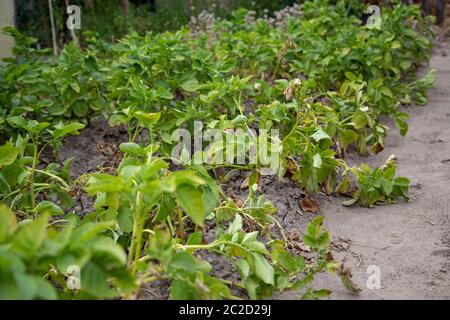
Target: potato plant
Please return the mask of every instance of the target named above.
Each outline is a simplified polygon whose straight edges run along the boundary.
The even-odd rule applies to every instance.
[[[86,126],[75,122],[67,124],[59,123],[50,127],[50,123],[33,120],[27,120],[22,116],[16,116],[6,118],[7,123],[18,131],[15,141],[9,141],[0,148],[0,178],[1,202],[8,204],[11,208],[20,210],[26,214],[30,212],[38,212],[44,209],[49,209],[54,214],[62,214],[63,212],[56,204],[50,201],[51,197],[58,198],[62,205],[69,208],[74,204],[70,194],[71,188],[68,183],[70,179],[70,161],[65,162],[62,169],[59,169],[57,164],[50,164],[43,168],[39,168],[40,155],[48,145],[57,146],[62,138],[68,135],[75,134]],[[49,200],[41,198],[40,204],[36,203],[40,193],[45,193]]]
[[[171,154],[179,142],[176,130],[181,129],[195,136],[197,123],[226,137],[233,130],[260,132],[275,129],[281,134],[269,143],[278,145],[276,177],[293,179],[307,195],[340,193],[352,197],[343,204],[370,206],[408,198],[409,179],[396,176],[396,160],[392,156],[383,167],[373,169],[365,165],[349,167],[345,158],[353,149],[364,155],[382,153],[388,129],[381,116],[392,118],[402,135],[408,134],[407,115],[399,106],[426,103],[426,92],[433,83],[434,70],[419,80],[415,75],[416,68],[430,57],[431,33],[418,8],[399,3],[383,11],[383,28],[374,30],[360,24],[363,8],[357,5],[349,12],[345,1],[314,1],[306,2],[273,18],[258,18],[248,10],[237,10],[229,20],[208,20],[209,24],[167,33],[139,35],[133,32],[113,45],[98,40],[90,33],[87,47],[82,49],[72,44],[65,47],[59,57],[48,57],[48,51],[35,49],[33,40],[11,29],[4,30],[16,38],[15,57],[0,68],[0,131],[2,135],[0,150],[0,257],[0,298],[134,298],[142,285],[168,281],[171,299],[212,299],[269,298],[275,291],[296,290],[303,299],[316,299],[330,295],[328,290],[313,290],[310,285],[316,273],[327,270],[338,274],[348,288],[350,280],[340,273],[340,264],[331,257],[329,234],[323,230],[323,217],[313,219],[300,240],[289,239],[276,215],[277,209],[258,189],[266,165],[246,157],[244,163],[218,162],[214,156],[226,148],[222,141],[200,142],[204,162],[191,161],[192,150],[182,149],[183,161],[175,162]],[[97,172],[77,179],[95,201],[92,211],[81,219],[72,211],[75,202],[71,197],[70,160],[61,167],[55,164],[43,166],[40,161],[43,150],[49,146],[57,150],[65,136],[79,133],[93,116],[104,116],[111,126],[125,125],[130,139],[119,146],[123,159],[111,173]],[[229,172],[247,173],[245,201],[234,199],[221,188]],[[206,257],[222,257],[235,269],[236,279],[219,277]],[[66,268],[77,265],[81,273],[81,287],[70,291],[64,283],[71,277]],[[313,254],[307,258],[294,250],[298,241]],[[239,149],[240,141],[235,139],[230,148]]]

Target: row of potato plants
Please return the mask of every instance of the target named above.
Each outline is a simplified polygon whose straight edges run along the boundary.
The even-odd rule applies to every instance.
[[[183,128],[193,133],[195,121],[201,121],[206,127],[224,132],[231,129],[279,129],[282,148],[276,175],[281,179],[288,177],[299,183],[299,190],[311,195],[340,193],[351,197],[343,204],[373,206],[378,203],[392,203],[401,197],[408,199],[409,179],[396,176],[396,158],[391,156],[381,168],[347,166],[345,154],[353,149],[363,155],[382,152],[388,127],[379,120],[381,116],[392,118],[401,134],[407,134],[407,113],[399,109],[401,105],[427,103],[426,92],[433,82],[434,70],[418,80],[415,69],[429,59],[431,46],[429,23],[417,7],[399,3],[383,10],[381,30],[361,25],[362,5],[353,0],[350,14],[347,1],[307,1],[267,19],[256,19],[254,13],[244,10],[236,11],[231,19],[201,21],[194,34],[187,28],[174,32],[141,35],[131,34],[114,44],[104,43],[88,32],[88,47],[81,49],[74,44],[68,44],[57,58],[33,47],[34,40],[12,29],[4,30],[15,38],[15,58],[6,59],[6,65],[0,68],[0,130],[3,142],[0,149],[0,298],[132,298],[142,285],[162,281],[170,282],[170,299],[237,299],[246,296],[252,299],[270,297],[275,291],[296,290],[302,298],[314,299],[330,295],[329,290],[313,290],[310,284],[315,273],[325,270],[337,273],[349,289],[354,290],[348,274],[331,255],[329,234],[323,228],[323,217],[311,221],[301,241],[316,255],[306,258],[295,252],[296,241],[287,238],[276,216],[277,209],[258,190],[262,166],[258,164],[235,165],[210,162],[200,165],[185,161],[181,167],[171,166],[171,151],[178,142],[171,138],[176,129]],[[71,180],[69,160],[63,164],[41,164],[40,157],[46,147],[58,151],[64,137],[79,133],[94,115],[107,118],[111,126],[127,126],[130,141],[119,145],[124,157],[113,174],[97,173]],[[221,190],[223,167],[248,175],[248,190],[245,201],[237,201]],[[94,211],[81,219],[73,209],[72,190],[80,183],[95,200]],[[238,273],[238,281],[214,276],[211,264],[204,259],[205,253],[225,257]],[[67,286],[68,279],[73,280],[72,266],[80,267],[81,283],[77,290]],[[206,234],[212,227],[215,239],[207,242]],[[222,145],[215,148],[208,156],[220,151]]]

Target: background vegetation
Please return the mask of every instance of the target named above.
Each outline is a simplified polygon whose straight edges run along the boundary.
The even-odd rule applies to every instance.
[[[95,31],[102,40],[114,41],[132,31],[142,34],[148,31],[158,32],[176,30],[188,23],[191,16],[196,16],[205,10],[213,14],[217,17],[226,18],[235,10],[241,7],[256,11],[260,17],[265,14],[264,9],[268,13],[282,8],[295,2],[294,0],[167,0],[53,0],[53,6],[59,45],[60,47],[70,39],[69,31],[65,26],[67,16],[65,12],[68,3],[81,6],[82,10],[82,31]],[[17,0],[17,15],[16,19],[18,28],[21,32],[38,39],[40,46],[51,47],[51,31],[48,4],[48,0]]]

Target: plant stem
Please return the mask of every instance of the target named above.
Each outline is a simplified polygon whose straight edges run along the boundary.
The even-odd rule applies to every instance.
[[[282,144],[285,144],[286,142],[290,137],[296,130],[299,122],[298,113],[296,110],[296,120],[294,125],[288,134],[286,135],[282,141]]]
[[[70,186],[61,178],[53,174],[43,170],[38,169],[34,169],[35,174],[36,173],[40,173],[44,175],[46,175],[61,183],[66,190],[67,191],[71,190],[70,189]]]
[[[211,249],[222,244],[224,244],[227,242],[225,241],[217,240],[209,244],[203,245],[177,245],[177,247],[183,250],[204,250]]]
[[[211,249],[220,245],[225,244],[231,246],[237,247],[251,254],[253,254],[250,250],[239,244],[228,241],[222,240],[218,240],[206,245],[181,245],[179,244],[175,246],[178,248],[184,250],[195,250],[193,251],[200,250],[204,250]]]
[[[182,242],[184,237],[184,232],[183,219],[181,210],[178,206],[178,212],[179,226],[180,238]]]
[[[137,232],[137,225],[136,218],[135,218],[133,223],[133,227],[132,238],[128,254],[127,265],[129,270],[131,270],[133,265],[133,260],[136,242],[135,239]]]
[[[222,282],[230,286],[234,286],[242,289],[246,289],[245,285],[243,283],[230,281],[231,280],[220,279],[218,279]]]
[[[171,234],[171,237],[175,237],[176,235],[176,234],[171,221],[170,217],[169,215],[166,219],[168,227],[169,227],[169,230]]]
[[[143,206],[143,191],[138,191],[136,195],[135,210],[134,215],[133,234],[128,259],[128,267],[131,271],[133,275],[136,274],[143,244],[143,232],[145,221],[145,212]],[[151,164],[152,160],[152,155],[153,151],[151,150],[148,155],[147,164]]]
[[[38,148],[37,143],[36,143],[33,138],[33,146],[34,148],[33,161],[30,176],[30,189],[31,205],[31,209],[34,210],[36,206],[35,192],[34,187],[34,175],[36,170],[38,155]]]
[[[142,205],[143,195],[141,191],[138,191],[136,197],[136,203],[134,219],[133,232],[133,236],[130,251],[129,261],[132,264],[128,266],[131,267],[132,274],[136,274],[137,270],[137,264],[139,260],[140,254],[142,247],[142,232],[144,224],[141,210]],[[134,260],[132,259],[134,255]]]

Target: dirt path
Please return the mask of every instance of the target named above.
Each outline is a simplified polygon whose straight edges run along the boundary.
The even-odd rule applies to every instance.
[[[351,208],[342,207],[340,198],[332,198],[321,202],[321,213],[325,215],[325,223],[336,243],[343,248],[335,256],[344,259],[353,272],[355,282],[363,291],[358,295],[348,293],[336,277],[326,275],[318,279],[320,285],[333,290],[332,299],[450,299],[450,56],[443,56],[440,49],[436,49],[429,67],[437,69],[437,77],[434,87],[429,94],[429,104],[424,107],[410,107],[407,111],[411,116],[409,123],[409,134],[404,138],[400,137],[393,124],[388,124],[392,129],[387,139],[386,148],[382,153],[374,157],[354,159],[375,166],[381,165],[389,155],[394,154],[398,157],[398,174],[410,178],[412,186],[411,191],[412,198],[410,202],[370,209],[357,207]],[[381,271],[381,289],[371,290],[367,288],[367,269],[368,265],[378,265]],[[447,53],[450,47],[447,42],[444,46]],[[287,294],[282,298],[295,298]],[[348,246],[346,239],[351,240]]]

